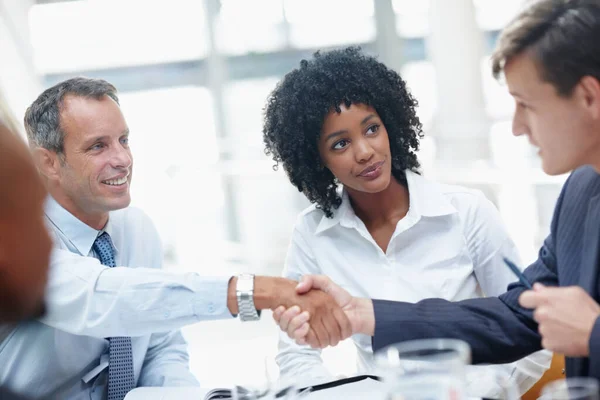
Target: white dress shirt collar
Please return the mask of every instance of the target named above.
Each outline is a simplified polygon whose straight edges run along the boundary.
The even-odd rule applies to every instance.
[[[112,237],[113,233],[112,225],[109,220],[103,229],[99,231],[91,227],[80,220],[64,208],[51,196],[47,196],[45,207],[45,214],[53,226],[65,236],[65,237],[77,250],[80,254],[86,256],[91,253],[92,247],[96,239],[101,233],[106,232]],[[113,247],[116,253],[118,250],[113,240],[112,243]]]
[[[429,181],[413,171],[407,170],[405,172],[408,186],[409,196],[409,205],[408,217],[417,221],[422,217],[437,217],[451,214],[459,212],[441,191],[439,184]],[[319,234],[337,225],[349,228],[357,228],[357,219],[351,204],[346,190],[343,188],[341,192],[342,202],[340,206],[337,210],[333,210],[333,218],[328,218],[323,214],[315,233]]]

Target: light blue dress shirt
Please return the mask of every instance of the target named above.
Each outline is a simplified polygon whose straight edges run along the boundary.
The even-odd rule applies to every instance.
[[[215,278],[201,277],[194,273],[178,273],[161,270],[162,252],[159,236],[150,219],[141,211],[132,207],[110,213],[109,221],[104,229],[110,235],[113,242],[117,267],[109,268],[101,264],[95,257],[92,245],[100,232],[84,224],[63,208],[54,199],[49,198],[46,205],[46,214],[55,245],[51,259],[49,282],[47,292],[47,314],[43,319],[19,324],[0,345],[0,385],[33,398],[49,396],[62,399],[102,399],[106,396],[108,363],[108,336],[132,336],[132,342],[135,378],[138,386],[184,386],[199,385],[189,370],[187,345],[178,329],[185,325],[204,320],[232,318],[227,308],[227,289],[229,277]]]

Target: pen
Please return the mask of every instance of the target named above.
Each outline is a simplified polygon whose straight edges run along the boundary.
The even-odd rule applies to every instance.
[[[518,278],[521,283],[529,289],[533,289],[531,284],[523,274],[518,268],[516,265],[506,258],[503,258],[503,259],[505,263],[512,271]]]

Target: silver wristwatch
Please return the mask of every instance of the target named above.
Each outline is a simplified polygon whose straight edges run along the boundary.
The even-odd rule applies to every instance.
[[[254,291],[254,274],[241,274],[237,276],[236,294],[238,305],[239,319],[244,322],[249,321],[255,321],[260,319],[260,311],[257,311],[255,307],[253,295]]]

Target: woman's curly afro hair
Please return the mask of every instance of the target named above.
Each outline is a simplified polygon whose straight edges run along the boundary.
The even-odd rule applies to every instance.
[[[342,200],[336,191],[337,185],[336,179],[330,171],[322,166],[318,148],[318,143],[325,117],[333,109],[341,113],[340,105],[363,104],[373,107],[379,115],[388,132],[392,159],[392,172],[397,180],[406,185],[405,169],[417,170],[419,166],[416,155],[422,135],[422,125],[416,114],[417,102],[407,90],[405,81],[394,71],[372,57],[364,55],[356,46],[324,53],[316,52],[311,60],[302,60],[299,68],[288,73],[269,96],[264,113],[263,139],[266,147],[265,151],[276,162],[275,169],[281,163],[292,184],[329,217],[333,215],[331,210],[338,208]]]

